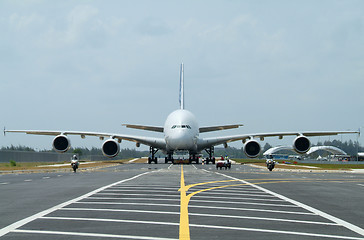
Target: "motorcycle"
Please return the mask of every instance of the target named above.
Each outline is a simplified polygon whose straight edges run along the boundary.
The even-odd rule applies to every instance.
[[[79,163],[76,155],[74,155],[71,160],[71,166],[74,172],[76,172],[77,168],[78,170],[79,164]]]
[[[275,166],[275,162],[271,159],[270,159],[266,161],[267,167],[269,171],[272,171],[273,170]]]

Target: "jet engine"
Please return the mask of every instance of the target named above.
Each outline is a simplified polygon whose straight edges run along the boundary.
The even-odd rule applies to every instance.
[[[56,152],[61,153],[63,153],[69,150],[71,146],[71,143],[68,137],[64,135],[59,135],[55,137],[53,141],[53,148]]]
[[[296,137],[294,141],[293,142],[293,148],[297,153],[302,154],[306,153],[310,148],[311,146],[310,142],[308,138],[302,135],[297,137]]]
[[[257,157],[259,154],[261,150],[261,147],[259,143],[255,140],[250,140],[246,142],[244,146],[244,152],[248,157],[253,158]]]
[[[119,144],[116,140],[112,139],[109,139],[105,141],[102,146],[102,151],[104,155],[110,158],[115,157],[120,152],[120,148]]]

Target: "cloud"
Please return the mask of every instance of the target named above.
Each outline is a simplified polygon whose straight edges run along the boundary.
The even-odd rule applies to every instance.
[[[16,13],[14,13],[10,15],[9,19],[9,23],[13,29],[15,29],[19,31],[24,31],[32,27],[32,25],[36,25],[41,24],[44,22],[44,18],[40,16],[37,14],[33,13],[29,15],[23,15],[23,16]]]
[[[162,19],[154,17],[150,17],[143,19],[140,23],[137,30],[142,34],[152,36],[161,36],[166,35],[171,33],[172,31],[171,27],[164,21]]]
[[[86,5],[81,5],[73,8],[67,17],[67,29],[63,32],[61,34],[61,38],[65,43],[72,44],[76,43],[85,32],[92,30],[92,26],[95,21],[95,18],[98,14],[98,9],[92,6]]]

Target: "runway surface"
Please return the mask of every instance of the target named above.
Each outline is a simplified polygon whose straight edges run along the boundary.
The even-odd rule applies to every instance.
[[[0,239],[176,239],[364,239],[364,175],[347,173],[318,173],[272,172],[243,165],[233,165],[231,170],[216,170],[213,165],[197,165],[141,164],[133,163],[89,172],[49,173],[0,175]]]

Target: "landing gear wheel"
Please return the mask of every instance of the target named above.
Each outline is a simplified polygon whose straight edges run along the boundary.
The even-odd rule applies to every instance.
[[[148,164],[151,164],[151,162],[155,162],[153,163],[157,164],[157,158],[155,157],[155,153],[157,153],[159,149],[153,148],[155,147],[150,147],[150,157],[148,159]]]

